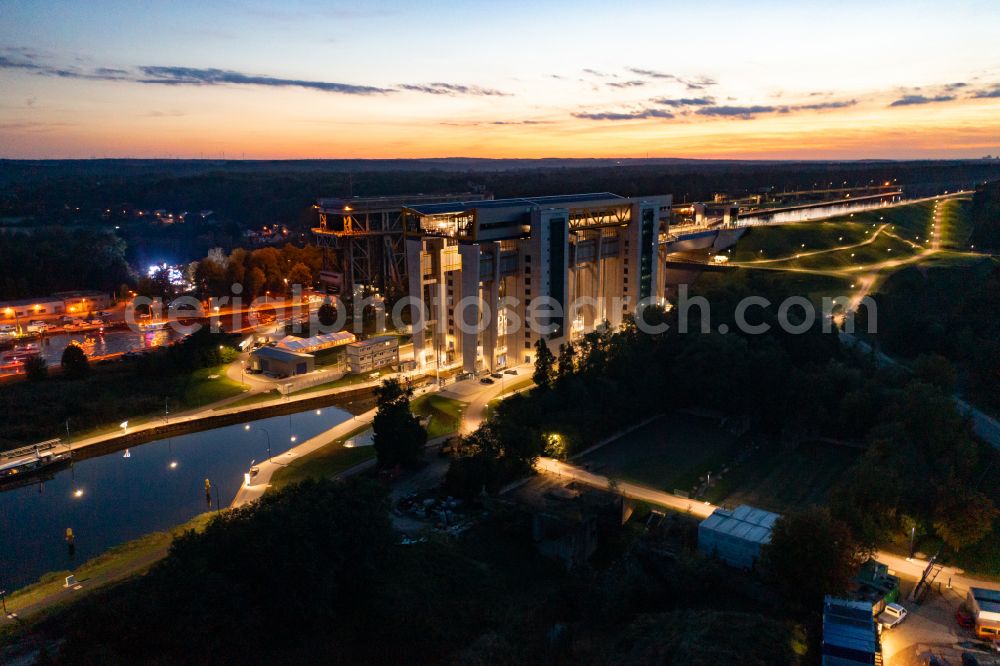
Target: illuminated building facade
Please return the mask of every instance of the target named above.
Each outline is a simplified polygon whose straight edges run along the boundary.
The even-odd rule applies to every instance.
[[[613,327],[641,303],[661,302],[664,288],[658,265],[663,261],[661,242],[666,236],[671,196],[628,198],[605,192],[586,194],[483,201],[457,201],[409,205],[403,208],[406,260],[410,298],[424,309],[414,315],[414,356],[419,365],[461,363],[464,372],[493,371],[533,360],[535,342],[543,335],[551,346],[579,336],[607,320]],[[530,312],[541,327],[526,326]]]

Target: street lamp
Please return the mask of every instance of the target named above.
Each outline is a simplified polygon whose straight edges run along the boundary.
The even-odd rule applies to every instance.
[[[261,431],[265,434],[266,438],[266,445],[267,449],[268,461],[272,460],[271,459],[271,455],[270,438],[269,432],[266,428],[258,426]],[[244,431],[250,431],[250,424],[244,424]]]

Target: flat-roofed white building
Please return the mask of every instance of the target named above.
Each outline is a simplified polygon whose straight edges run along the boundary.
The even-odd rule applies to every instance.
[[[497,370],[533,360],[535,344],[541,335],[553,345],[572,339],[606,321],[615,326],[641,302],[661,303],[665,292],[658,265],[663,259],[660,241],[670,214],[670,195],[628,198],[606,192],[483,201],[459,201],[409,205],[403,209],[409,296],[424,305],[423,312],[414,312],[414,357],[418,365],[461,361],[464,371]],[[551,330],[532,330],[525,325],[528,314],[546,302],[559,306],[557,312],[535,318]]]
[[[386,335],[347,344],[346,351],[349,372],[353,374],[361,374],[373,371],[386,366],[396,366],[399,362],[399,340],[397,336]]]
[[[772,527],[780,516],[774,513],[746,505],[742,505],[731,511],[719,508],[699,524],[698,537],[698,550],[706,555],[718,557],[732,566],[742,568],[752,568],[758,559],[762,546],[770,542]]]

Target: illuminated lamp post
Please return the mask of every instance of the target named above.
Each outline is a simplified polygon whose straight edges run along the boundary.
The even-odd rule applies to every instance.
[[[267,449],[268,461],[272,460],[271,459],[271,455],[270,438],[268,430],[265,428],[258,426],[259,429],[265,434],[266,438],[266,445]],[[250,424],[244,424],[244,431],[250,431]]]

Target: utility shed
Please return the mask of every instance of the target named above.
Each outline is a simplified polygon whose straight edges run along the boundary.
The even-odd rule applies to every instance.
[[[315,370],[315,360],[312,355],[299,353],[274,347],[263,347],[251,353],[250,358],[251,367],[263,373],[268,373],[280,377],[304,374]]]
[[[824,600],[823,623],[822,666],[873,666],[881,661],[881,650],[877,626],[871,611],[871,605],[865,601],[854,601],[827,596]]]
[[[780,515],[746,505],[742,505],[731,511],[718,508],[711,515],[700,523],[698,533],[698,550],[704,554],[717,556],[731,566],[743,568],[752,568],[760,554],[761,547],[770,541],[772,528]]]

